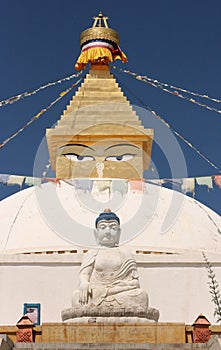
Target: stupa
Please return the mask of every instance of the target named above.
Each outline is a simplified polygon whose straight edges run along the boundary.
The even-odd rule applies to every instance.
[[[208,267],[205,261],[205,256],[214,267],[216,279],[221,282],[221,218],[209,208],[194,199],[175,191],[148,183],[143,180],[143,173],[149,166],[154,135],[153,130],[144,128],[140,119],[124,95],[110,71],[110,62],[120,58],[125,63],[127,59],[119,46],[119,38],[117,32],[107,26],[107,18],[100,14],[95,18],[93,27],[85,30],[81,36],[81,45],[82,51],[76,64],[78,70],[90,65],[89,72],[55,127],[47,130],[46,134],[52,169],[56,170],[56,177],[61,179],[59,187],[49,183],[26,189],[2,201],[0,205],[1,228],[0,251],[0,311],[0,325],[11,327],[21,318],[23,304],[41,304],[41,325],[37,330],[36,341],[51,342],[85,342],[92,343],[100,340],[94,334],[99,334],[103,342],[109,342],[114,333],[115,342],[138,342],[179,343],[186,343],[186,324],[192,324],[199,314],[203,313],[213,325],[216,321],[214,314],[214,304],[210,297]],[[99,333],[100,326],[93,317],[85,324],[77,327],[61,321],[61,313],[71,301],[71,295],[78,287],[80,266],[87,251],[96,246],[92,231],[96,216],[108,207],[121,219],[121,244],[133,252],[140,278],[141,287],[148,292],[150,303],[160,311],[160,317],[157,325],[133,325],[134,334],[127,323],[121,324],[120,332],[112,323],[110,318],[105,326],[109,327],[108,335]],[[171,211],[171,203],[180,205],[178,212]],[[168,219],[171,224],[163,228]]]

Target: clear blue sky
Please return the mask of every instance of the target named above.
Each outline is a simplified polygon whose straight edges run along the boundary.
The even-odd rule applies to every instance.
[[[109,17],[109,26],[117,30],[120,35],[122,50],[127,54],[129,61],[126,65],[118,63],[118,67],[124,67],[132,71],[155,78],[161,81],[221,98],[221,65],[220,24],[221,2],[217,0],[188,0],[182,1],[166,0],[108,1],[102,1],[44,0],[2,0],[0,16],[1,47],[0,64],[0,100],[37,87],[43,84],[74,73],[74,63],[80,52],[79,39],[81,31],[91,26],[93,22],[92,17],[98,14],[99,10]],[[204,109],[153,88],[121,73],[113,72],[131,103],[141,106],[136,96],[156,111],[176,130],[184,136],[220,168],[221,115]],[[38,146],[45,133],[45,128],[53,125],[60,116],[72,95],[69,94],[48,112],[2,149],[0,151],[0,173],[31,175],[33,171],[33,163]],[[71,82],[47,89],[33,97],[29,97],[12,105],[0,108],[1,120],[1,136],[0,143],[18,129],[33,116],[57,97],[58,93],[69,86]],[[184,152],[189,177],[215,175],[216,171],[183,143],[178,141]],[[206,204],[220,214],[221,192],[218,187],[209,192],[203,187],[196,190],[196,198]],[[153,160],[161,177],[168,177],[170,174],[163,155],[154,147],[153,152]],[[16,186],[8,188],[0,186],[0,199],[18,190]]]

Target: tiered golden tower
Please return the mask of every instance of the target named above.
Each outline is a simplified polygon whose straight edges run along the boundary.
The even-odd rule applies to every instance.
[[[121,56],[114,56],[113,50],[117,51],[116,46],[119,41],[117,32],[107,26],[107,18],[100,14],[95,19],[93,27],[84,31],[81,36],[81,42],[89,44],[90,51],[96,47],[93,61],[91,52],[90,57],[85,64],[90,63],[90,70],[81,86],[73,97],[54,129],[47,129],[47,139],[52,167],[56,172],[56,177],[63,178],[94,178],[98,177],[109,178],[142,178],[144,170],[148,168],[151,154],[153,135],[153,129],[145,129],[137,115],[124,95],[110,71],[109,62]],[[112,39],[114,49],[109,45]],[[99,51],[101,56],[96,56]]]

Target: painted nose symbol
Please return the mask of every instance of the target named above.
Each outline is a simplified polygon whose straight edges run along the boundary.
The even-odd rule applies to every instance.
[[[104,164],[100,162],[98,162],[97,164],[96,162],[96,167],[99,179],[100,178],[104,177],[103,176],[103,174]]]

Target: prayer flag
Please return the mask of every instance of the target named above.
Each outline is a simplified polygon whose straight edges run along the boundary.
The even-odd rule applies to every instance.
[[[81,179],[77,179],[75,183],[75,189],[78,190],[82,190],[91,192],[93,185],[93,180]]]
[[[7,174],[0,174],[0,183],[7,184],[8,182],[9,176],[11,175]]]
[[[122,196],[128,192],[128,182],[125,180],[112,180],[111,188],[111,192],[120,192],[120,193]]]
[[[184,180],[183,178],[183,183],[181,187],[183,192],[186,193],[194,193],[195,187],[195,178],[185,178]]]
[[[212,189],[213,188],[212,177],[199,177],[195,179],[197,180],[196,181],[198,185],[205,185],[210,189]]]
[[[98,180],[96,181],[97,183],[97,187],[99,192],[100,192],[104,191],[108,189],[110,192],[111,180]]]
[[[214,180],[217,186],[221,189],[221,175],[216,175],[215,177],[214,175]]]
[[[24,181],[25,177],[24,176],[10,175],[7,183],[9,185],[19,185],[21,188]]]
[[[41,178],[35,177],[26,177],[25,180],[25,184],[28,186],[34,186],[32,185],[40,186],[41,184]]]
[[[130,188],[133,191],[140,191],[142,192],[144,188],[144,183],[142,179],[138,179],[140,180],[129,180]]]
[[[46,177],[42,179],[46,179],[44,180],[51,182],[57,185],[58,183],[60,187],[61,183],[61,180],[63,179],[59,178],[52,178],[51,178]]]

